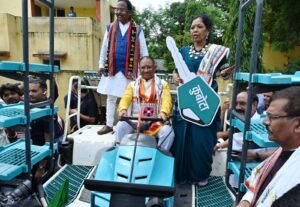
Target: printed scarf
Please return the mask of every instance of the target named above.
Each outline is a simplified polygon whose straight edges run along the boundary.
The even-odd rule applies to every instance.
[[[199,66],[199,68],[197,74],[206,80],[209,85],[211,85],[212,81],[212,78],[217,67],[223,58],[224,57],[226,56],[227,57],[229,53],[229,48],[224,47],[224,46],[213,44],[211,44],[207,52],[203,58]]]

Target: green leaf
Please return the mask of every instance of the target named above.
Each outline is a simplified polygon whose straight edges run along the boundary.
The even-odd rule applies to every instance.
[[[49,204],[48,207],[64,207],[68,200],[69,183],[70,182],[66,179],[60,187],[59,189]]]

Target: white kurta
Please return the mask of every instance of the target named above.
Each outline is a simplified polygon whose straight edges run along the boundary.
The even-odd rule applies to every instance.
[[[300,175],[299,171],[300,165],[299,161],[300,157],[300,147],[298,147],[280,169],[279,169],[270,182],[266,187],[260,196],[257,200],[254,206],[257,207],[270,207],[275,201],[281,197],[290,190],[297,185],[300,184]],[[252,173],[248,180],[253,186],[254,180],[258,179],[262,174],[262,169],[261,171],[262,165],[267,161],[265,161],[252,170]],[[250,190],[244,195],[242,199],[251,203],[254,196],[254,192]]]
[[[97,92],[103,94],[119,97],[122,97],[125,90],[127,86],[130,82],[132,80],[128,80],[124,75],[122,72],[118,72],[115,76],[108,76],[106,77],[102,76],[100,81],[98,85]]]
[[[102,76],[97,89],[97,92],[103,94],[115,96],[119,97],[123,97],[122,96],[126,88],[130,81],[126,78],[122,72],[118,72],[115,76],[110,76],[106,77]],[[99,68],[104,68],[106,55],[107,55],[108,43],[108,34],[107,29],[104,36],[102,47],[100,53]],[[139,35],[140,47],[140,57],[147,56],[148,56],[148,52],[144,35],[143,30],[141,30]],[[119,22],[119,28],[121,31],[122,36],[125,36],[124,35],[128,29],[130,24],[130,22],[129,22],[124,25]]]

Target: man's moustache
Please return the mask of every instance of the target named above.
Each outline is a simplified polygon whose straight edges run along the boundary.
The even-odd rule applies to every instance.
[[[18,100],[13,98],[8,100],[10,102],[16,102]]]
[[[273,131],[268,127],[270,126],[265,126],[267,131],[268,131],[269,134],[273,134]]]
[[[245,113],[245,111],[241,110],[236,110],[237,113],[242,114],[244,115]]]

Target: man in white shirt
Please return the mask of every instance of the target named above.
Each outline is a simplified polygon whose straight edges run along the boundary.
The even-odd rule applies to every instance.
[[[236,100],[236,109],[235,107],[236,112],[240,114],[241,116],[245,116],[246,114],[247,102],[248,96],[248,92],[246,91],[240,91],[242,92],[238,93]],[[240,151],[241,151],[243,138],[243,134],[242,132],[238,132],[233,134],[233,150]],[[256,110],[258,102],[258,98],[254,93],[251,107],[251,120],[259,119],[260,117]],[[225,148],[229,147],[228,146],[228,140],[224,141],[226,142],[218,143],[216,145],[215,150]]]
[[[248,161],[251,161],[255,159],[259,159],[263,160],[269,156],[274,150],[274,148],[260,148],[257,146],[255,146],[254,143],[248,151],[247,156]],[[246,112],[248,93],[247,91],[242,91],[237,95],[236,104],[236,110],[240,115],[245,116]],[[243,139],[243,133],[241,132],[237,132],[233,134],[232,149],[235,151],[240,152],[242,151]],[[260,119],[260,116],[257,111],[258,98],[257,95],[253,94],[253,96],[251,108],[251,121],[255,120]],[[216,143],[215,150],[217,150],[228,147],[228,140],[225,141],[220,143]]]
[[[132,16],[132,3],[128,0],[119,0],[116,9],[115,8],[117,19],[116,21],[108,25],[105,33],[101,50],[99,63],[100,73],[102,76],[96,92],[107,95],[106,125],[98,131],[98,134],[104,134],[112,131],[113,127],[117,98],[122,97],[123,94],[129,82],[136,79],[138,75],[138,62],[140,57],[148,56],[148,52],[144,35],[142,28],[133,21]]]

